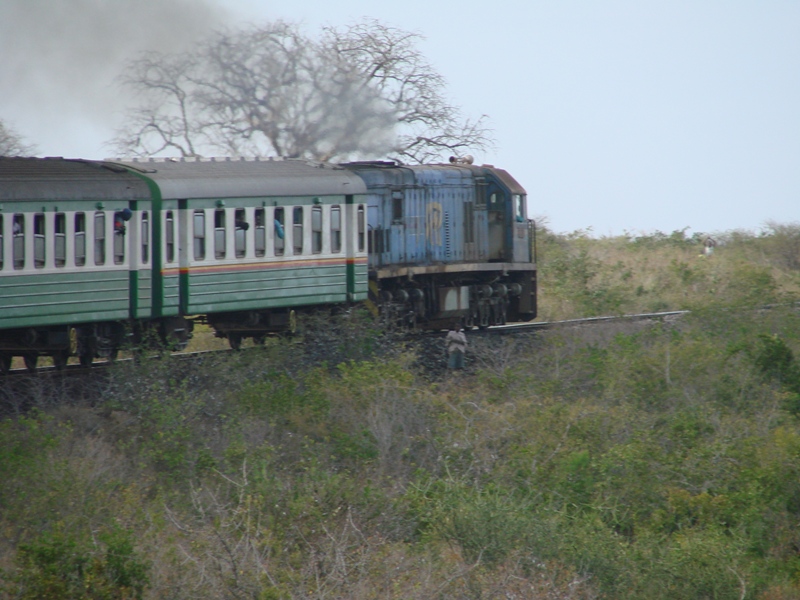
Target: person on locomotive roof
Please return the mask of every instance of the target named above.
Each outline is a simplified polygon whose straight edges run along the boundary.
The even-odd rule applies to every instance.
[[[447,346],[448,358],[448,369],[464,369],[464,355],[466,350],[467,342],[463,329],[458,322],[455,322],[448,333],[445,341]]]

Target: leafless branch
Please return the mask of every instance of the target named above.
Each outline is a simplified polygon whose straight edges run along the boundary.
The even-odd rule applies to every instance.
[[[1,120],[0,121],[0,156],[24,156],[33,154],[36,150],[35,146],[25,143],[21,135],[20,135]]]
[[[319,40],[309,38],[294,24],[278,21],[260,27],[217,34],[211,41],[184,55],[147,54],[131,63],[122,81],[138,103],[130,112],[129,122],[113,142],[118,150],[139,156],[166,152],[195,157],[200,152],[220,151],[235,155],[273,155],[329,161],[384,157],[410,162],[439,160],[450,154],[485,149],[493,144],[484,115],[475,121],[461,118],[459,109],[444,99],[445,82],[415,46],[422,37],[369,19],[342,29],[324,28]]]

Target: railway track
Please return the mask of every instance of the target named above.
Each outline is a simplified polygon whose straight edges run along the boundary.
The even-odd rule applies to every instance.
[[[617,321],[632,321],[665,320],[674,319],[689,313],[691,311],[685,310],[678,311],[668,311],[652,313],[646,313],[612,316],[604,316],[592,317],[546,322],[516,323],[499,326],[494,327],[486,331],[500,335],[572,326],[587,325],[612,322]]]
[[[122,357],[115,362],[98,360],[89,368],[74,363],[60,370],[44,365],[32,373],[24,368],[16,368],[0,379],[0,415],[19,414],[35,406],[52,406],[79,401],[95,404],[121,394],[120,382],[130,375],[131,369],[124,369],[134,358]],[[535,350],[539,343],[538,332],[576,329],[575,334],[581,336],[580,327],[597,328],[597,334],[588,334],[587,340],[600,339],[624,330],[630,331],[649,326],[647,322],[671,322],[689,313],[683,310],[623,315],[591,317],[556,321],[510,324],[483,329],[474,329],[468,333],[469,345],[467,371],[489,366],[507,354],[524,353]],[[418,356],[413,365],[427,378],[435,380],[445,376],[447,363],[443,331],[426,332],[422,335],[397,330],[383,334],[377,344],[385,347],[386,351],[366,356],[370,360],[381,360],[381,356],[409,350]],[[296,338],[296,368],[326,364],[330,366],[360,358],[352,354],[352,349],[338,350],[344,336],[358,337],[357,326],[344,323],[344,327],[319,330],[314,334]],[[241,352],[243,358],[260,350],[255,346],[247,346],[236,352],[228,348],[172,353],[171,369],[174,377],[192,379],[207,366],[225,360],[224,353]],[[613,333],[601,326],[616,323],[624,328],[613,327]],[[123,368],[122,374],[108,367],[116,365]],[[145,360],[154,360],[158,355],[154,354]],[[256,354],[252,360],[259,361]]]
[[[469,335],[498,336],[522,334],[543,330],[566,327],[628,321],[666,320],[677,318],[690,312],[685,310],[636,314],[592,317],[543,322],[514,323],[483,329],[473,329]],[[42,376],[47,377],[56,375],[74,377],[100,369],[109,367],[116,362],[127,362],[133,358],[121,358],[116,361],[100,360],[94,362],[91,367],[85,367],[78,364],[70,364],[59,370],[52,366],[39,366],[34,373],[23,367],[11,369],[5,378],[16,377]],[[187,359],[220,352],[229,352],[231,349],[218,349],[187,352],[174,352],[172,356]],[[429,331],[427,335],[433,337],[441,337],[441,331]]]

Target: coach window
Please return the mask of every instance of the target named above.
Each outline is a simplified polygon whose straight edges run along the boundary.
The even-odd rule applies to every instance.
[[[331,209],[331,253],[337,253],[341,251],[341,210],[339,206],[333,206]]]
[[[214,238],[215,258],[220,259],[226,257],[226,234],[225,221],[226,217],[224,209],[217,209],[214,214]]]
[[[94,218],[94,247],[95,265],[104,265],[105,263],[106,250],[105,246],[106,242],[106,230],[105,232],[106,216],[104,212],[96,212]]]
[[[204,260],[206,253],[205,213],[203,210],[196,210],[194,213],[194,260]]]
[[[175,261],[175,237],[174,216],[173,211],[167,211],[165,214],[165,228],[166,262],[170,263]]]
[[[301,255],[303,252],[303,214],[304,212],[303,207],[294,207],[293,212],[293,251],[295,255]]]
[[[285,212],[284,208],[276,208],[274,214],[274,220],[275,234],[274,238],[275,248],[275,255],[283,255],[285,246]]]
[[[147,212],[143,211],[141,214],[141,248],[142,252],[141,257],[142,264],[147,264],[149,260],[149,217]]]
[[[235,250],[235,256],[238,258],[244,257],[246,253],[246,232],[249,228],[249,224],[246,220],[246,214],[245,209],[236,209],[234,215]]]
[[[358,233],[358,251],[362,253],[365,249],[365,216],[363,204],[358,207],[357,219]]]
[[[256,256],[261,257],[265,256],[266,246],[265,208],[257,208],[255,211],[255,235],[254,248]]]
[[[115,264],[121,264],[124,262],[125,254],[125,239],[126,227],[122,212],[115,212],[114,215],[113,254]]]
[[[314,206],[312,209],[312,253],[317,254],[322,252],[323,239],[322,226],[322,207],[318,206]]]
[[[74,226],[75,266],[84,266],[86,261],[86,224],[85,213],[80,212],[75,214]]]
[[[45,239],[45,215],[40,213],[34,215],[34,268],[43,268],[45,265],[46,254]]]
[[[56,213],[54,224],[54,263],[56,267],[64,267],[66,264],[66,217],[65,213]]]
[[[25,230],[25,224],[24,215],[20,214],[15,214],[13,217],[13,257],[14,269],[23,269],[25,262],[25,246],[24,242]]]

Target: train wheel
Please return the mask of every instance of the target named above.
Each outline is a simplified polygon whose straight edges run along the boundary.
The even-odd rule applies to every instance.
[[[52,357],[53,363],[56,370],[62,370],[66,367],[68,360],[69,352],[65,350],[66,351],[62,351],[54,353]]]
[[[38,360],[38,355],[34,354],[27,354],[23,356],[24,363],[28,371],[32,373],[36,372]]]
[[[0,354],[0,373],[5,374],[9,373],[12,364],[13,356],[6,354]]]
[[[228,339],[230,346],[233,350],[238,350],[241,348],[242,340],[242,335],[238,333],[232,333],[234,332],[228,334]]]
[[[88,353],[84,353],[79,355],[79,361],[81,366],[86,367],[91,367],[93,362],[93,355]]]

